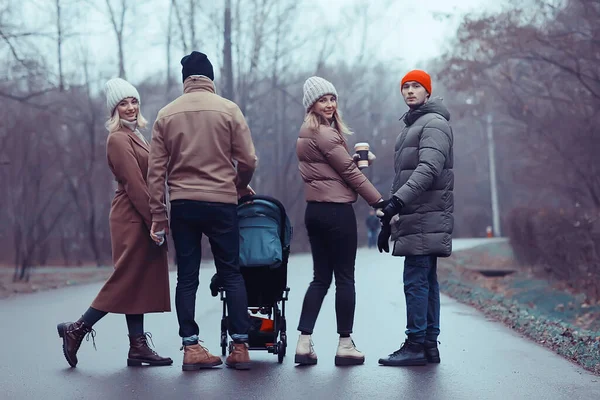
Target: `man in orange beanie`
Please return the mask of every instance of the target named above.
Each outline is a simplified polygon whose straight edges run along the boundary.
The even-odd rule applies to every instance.
[[[382,228],[378,240],[379,251],[389,252],[389,238],[394,241],[392,256],[404,256],[404,288],[407,310],[406,340],[399,350],[379,360],[380,364],[391,366],[407,366],[441,362],[436,340],[440,332],[440,298],[437,277],[437,258],[450,256],[452,250],[453,213],[453,133],[449,124],[450,114],[440,99],[431,99],[432,88],[430,75],[420,70],[412,70],[401,80],[401,92],[409,110],[403,117],[405,126],[399,136],[395,148],[395,177],[391,191],[392,197],[385,202],[385,206],[379,214],[382,221]]]

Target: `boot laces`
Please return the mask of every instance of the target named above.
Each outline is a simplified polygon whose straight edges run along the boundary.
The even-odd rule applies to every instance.
[[[396,356],[405,352],[406,350],[405,351],[408,341],[407,339],[401,346],[398,350],[394,351],[390,356]]]
[[[91,337],[94,349],[97,351],[97,349],[95,343],[95,339],[96,333],[94,329],[90,329],[85,335],[85,339],[89,342],[90,338]],[[78,341],[77,350],[78,350],[82,342],[83,337]]]
[[[147,345],[148,344],[148,339],[152,345],[152,347],[156,347],[155,346],[152,339],[152,335],[150,332],[145,332],[143,335]]]
[[[201,344],[199,343],[205,343],[201,340],[198,340],[198,344],[202,350],[203,349],[207,354],[211,354],[210,353],[206,347],[205,347]],[[180,349],[181,350],[179,351],[184,350],[185,345],[182,345]]]
[[[158,355],[155,350],[152,349],[148,344],[148,340],[149,340],[153,348],[155,346],[152,339],[152,334],[149,332],[145,332],[142,337],[142,339],[145,343],[147,348],[155,355]]]
[[[76,339],[77,339],[75,351],[78,351],[81,345],[84,338],[89,342],[91,336],[94,349],[97,350],[95,343],[95,339],[96,333],[94,329],[82,323],[80,326],[69,330],[69,333],[75,333],[79,330],[83,332],[82,336],[76,335]]]
[[[354,340],[351,337],[350,339],[350,347],[358,351],[359,351],[356,345],[355,344]]]
[[[199,343],[205,343],[201,340],[198,340],[198,343],[203,350],[208,354],[209,354],[209,353],[208,349],[203,345]]]

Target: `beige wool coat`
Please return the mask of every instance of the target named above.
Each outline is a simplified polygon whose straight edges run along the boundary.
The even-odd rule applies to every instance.
[[[149,146],[133,132],[125,127],[109,134],[106,147],[108,164],[118,184],[109,217],[114,271],[93,302],[92,307],[102,311],[127,314],[138,314],[171,311],[170,302],[167,245],[157,246],[150,237],[151,219],[147,181]]]

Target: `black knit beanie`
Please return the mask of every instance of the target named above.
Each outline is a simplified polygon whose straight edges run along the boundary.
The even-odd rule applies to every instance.
[[[182,77],[184,82],[190,75],[203,75],[209,78],[214,81],[214,76],[213,67],[211,63],[208,59],[206,55],[200,52],[194,51],[190,54],[185,56],[181,59],[182,71]]]

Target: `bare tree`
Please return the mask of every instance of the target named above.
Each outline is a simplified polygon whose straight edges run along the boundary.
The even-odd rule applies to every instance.
[[[124,34],[126,15],[129,8],[130,2],[126,0],[119,0],[119,9],[115,9],[110,0],[105,0],[109,15],[110,20],[117,42],[118,56],[119,72],[119,76],[126,80],[125,62],[124,57]]]
[[[223,92],[223,96],[231,100],[234,100],[234,80],[232,54],[232,25],[231,4],[231,0],[225,0],[224,17],[224,38],[223,57],[224,61],[223,66],[223,77],[225,81]]]
[[[64,91],[64,83],[63,60],[63,40],[62,17],[62,13],[61,0],[55,0],[56,14],[57,45],[58,74],[59,78],[59,91]]]
[[[175,7],[175,0],[172,0],[169,5],[168,19],[167,24],[167,30],[166,53],[166,93],[170,92],[174,82],[172,74],[172,47],[173,25],[173,12]]]
[[[196,31],[195,27],[196,17],[196,13],[197,1],[195,0],[189,0],[189,13],[188,17],[189,17],[190,40],[190,44],[192,49],[196,49],[198,44],[197,45],[196,38]]]

